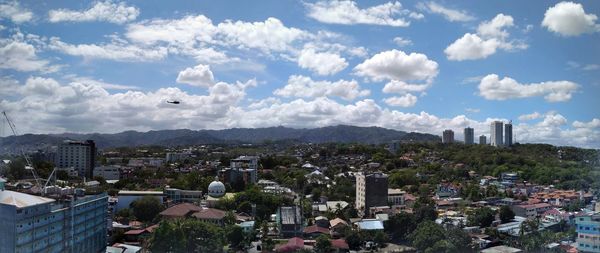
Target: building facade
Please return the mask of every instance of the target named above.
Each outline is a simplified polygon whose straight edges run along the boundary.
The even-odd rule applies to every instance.
[[[57,146],[56,165],[59,168],[76,168],[79,177],[93,178],[93,171],[95,163],[96,151],[94,140],[87,140],[85,141],[66,141]]]
[[[278,230],[281,236],[287,238],[298,236],[302,236],[304,227],[304,221],[302,211],[299,206],[282,206],[277,209],[276,217],[276,221],[278,228]]]
[[[497,147],[502,147],[503,145],[503,122],[499,121],[495,121],[491,123],[490,130],[490,145]]]
[[[480,137],[479,135],[479,144],[482,145],[486,145],[487,143],[487,139],[485,135],[481,135]]]
[[[591,215],[577,216],[575,220],[577,236],[576,240],[577,248],[578,252],[589,252],[600,253],[600,214]]]
[[[451,130],[448,129],[443,131],[442,142],[445,143],[453,143],[454,141],[454,132]]]
[[[469,127],[468,127],[464,129],[464,143],[470,145],[470,144],[474,144],[474,129]]]
[[[395,206],[404,205],[405,203],[405,196],[406,192],[400,189],[390,189],[392,188],[388,189],[388,202],[391,206]]]
[[[200,203],[200,202],[202,198],[202,191],[190,190],[184,190],[173,188],[165,188],[164,191],[164,196],[166,196],[167,200],[172,202],[170,203]]]
[[[93,175],[95,177],[101,177],[106,180],[118,180],[122,177],[121,176],[120,166],[114,166],[108,165],[110,166],[101,166],[94,168]]]
[[[356,176],[356,200],[355,207],[358,211],[361,216],[369,216],[369,210],[371,207],[384,206],[388,206],[388,176],[383,173],[374,173],[366,175],[359,172]]]
[[[505,133],[504,145],[507,146],[512,146],[513,142],[512,124],[512,122],[510,122],[504,125],[505,129],[504,135]]]
[[[74,195],[57,199],[48,198],[12,191],[0,191],[0,252],[13,252],[17,253],[40,252],[103,252],[106,247],[108,196],[104,193],[97,195]]]

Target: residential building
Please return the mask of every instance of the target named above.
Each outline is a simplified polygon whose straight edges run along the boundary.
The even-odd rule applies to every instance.
[[[474,144],[474,129],[470,127],[468,127],[464,129],[464,143],[470,145],[470,144]]]
[[[184,203],[176,205],[175,205],[168,208],[162,211],[159,215],[165,219],[180,219],[184,218],[191,217],[192,214],[198,211],[202,210],[202,207],[189,203]]]
[[[166,199],[172,203],[184,203],[182,202],[191,203],[200,203],[200,202],[202,198],[202,191],[190,190],[184,190],[173,188],[166,187],[163,192]]]
[[[481,135],[479,138],[479,144],[482,145],[486,145],[487,143],[487,139],[485,135]]]
[[[392,188],[388,189],[388,201],[389,205],[394,206],[400,205],[404,205],[404,197],[406,193],[406,192],[400,189],[390,189]]]
[[[61,168],[76,168],[79,177],[83,177],[92,178],[95,163],[96,153],[96,148],[93,140],[87,140],[85,141],[66,141],[58,145],[56,159],[56,167]]]
[[[226,212],[222,210],[211,208],[202,208],[198,211],[194,212],[191,216],[204,222],[211,223],[221,226],[224,226],[224,219],[226,215]]]
[[[97,195],[85,195],[80,190],[78,195],[62,196],[58,199],[37,196],[18,192],[0,189],[0,252],[104,252],[106,245],[108,196],[104,193]]]
[[[384,206],[388,206],[388,177],[386,174],[379,172],[376,173],[368,174],[357,173],[356,178],[356,202],[355,207],[358,211],[361,216],[369,216],[369,210],[371,207]]]
[[[517,182],[518,178],[518,173],[514,172],[508,172],[504,173],[501,173],[501,182],[503,185],[510,186],[514,185]]]
[[[451,130],[448,129],[443,131],[442,142],[443,143],[453,143],[454,141],[454,132]]]
[[[191,153],[187,152],[183,152],[179,153],[175,152],[169,152],[167,153],[166,154],[165,161],[168,163],[182,161],[191,157]]]
[[[519,216],[527,218],[535,218],[540,216],[547,211],[551,209],[552,205],[545,203],[540,203],[536,204],[518,205],[511,206],[512,211],[514,212],[516,216]]]
[[[600,214],[596,213],[598,214],[577,216],[575,221],[576,225],[577,238],[576,239],[577,250],[580,252],[593,252],[597,253],[600,252]]]
[[[101,177],[106,180],[118,180],[122,177],[121,176],[120,166],[112,165],[108,165],[110,166],[101,166],[94,168],[93,175],[95,177]]]
[[[505,137],[504,142],[504,146],[508,146],[506,147],[512,146],[513,142],[512,124],[512,121],[508,122],[510,123],[505,124],[504,129],[505,127],[505,133],[504,131]]]
[[[491,123],[490,130],[490,144],[491,146],[500,147],[504,146],[503,143],[503,122],[499,121],[495,121]]]
[[[241,156],[237,158],[230,160],[230,167],[220,171],[220,176],[223,181],[228,183],[232,185],[242,183],[245,185],[252,184],[256,184],[257,180],[258,157],[254,156]]]
[[[276,215],[276,220],[277,226],[281,236],[287,238],[297,236],[302,236],[303,232],[304,225],[304,221],[301,208],[298,206],[282,206],[278,208]]]

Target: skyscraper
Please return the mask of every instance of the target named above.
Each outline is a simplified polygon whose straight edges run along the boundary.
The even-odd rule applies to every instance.
[[[58,168],[74,168],[78,172],[78,176],[83,178],[84,177],[92,179],[93,175],[93,171],[95,163],[95,159],[96,151],[95,144],[93,140],[87,140],[85,141],[66,141],[58,146],[57,154],[56,159],[57,159],[56,164]]]
[[[482,145],[486,145],[487,143],[487,139],[485,135],[481,135],[479,138],[479,144]]]
[[[443,131],[442,142],[445,143],[453,143],[454,141],[454,132],[451,130],[448,129]]]
[[[504,135],[505,133],[505,138],[504,145],[507,146],[512,146],[513,141],[512,126],[512,121],[508,122],[510,123],[505,124],[505,130]]]
[[[474,129],[469,127],[468,127],[464,129],[464,143],[467,144],[474,144]]]
[[[490,136],[490,145],[497,147],[502,147],[503,145],[503,122],[499,121],[495,121],[491,123]]]
[[[384,206],[388,206],[388,177],[386,174],[378,172],[380,173],[376,173],[365,175],[361,173],[356,175],[356,201],[355,206],[356,208],[362,216],[369,215],[369,211],[371,207]]]

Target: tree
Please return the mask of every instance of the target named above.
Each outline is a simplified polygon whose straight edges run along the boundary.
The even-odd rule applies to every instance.
[[[427,220],[420,224],[416,230],[409,236],[413,246],[417,248],[418,250],[423,251],[432,246],[437,242],[445,239],[445,235],[446,231],[439,225],[432,221]]]
[[[373,241],[379,245],[379,247],[384,247],[385,244],[389,241],[389,237],[388,236],[385,232],[381,231],[376,231],[374,237],[373,236]]]
[[[502,223],[506,223],[514,219],[515,215],[515,214],[511,209],[509,206],[505,205],[501,207],[499,211],[499,216]]]
[[[387,226],[385,227],[387,232],[392,233],[393,238],[398,239],[404,239],[412,232],[416,229],[417,225],[417,220],[415,215],[410,213],[403,213],[405,212],[392,216],[387,222]]]
[[[331,249],[331,243],[327,235],[319,235],[321,236],[317,237],[315,247],[315,251],[321,253],[329,252]]]
[[[162,221],[149,240],[151,252],[221,252],[224,245],[224,234],[222,229],[213,224],[203,222],[193,219],[174,220]]]
[[[361,236],[359,232],[350,229],[349,228],[347,233],[345,233],[345,239],[350,249],[354,250],[358,250],[363,242],[363,238]]]
[[[473,226],[488,227],[492,224],[495,219],[495,212],[491,209],[487,207],[483,207],[483,208],[476,209],[475,212],[468,217],[468,222],[469,226]]]
[[[158,198],[151,196],[145,196],[131,203],[130,206],[133,210],[133,213],[137,219],[143,222],[150,222],[163,210],[163,206],[160,202]]]
[[[231,248],[237,249],[241,249],[243,245],[244,239],[244,234],[243,230],[240,226],[234,225],[229,225],[227,228],[227,239],[231,246]]]

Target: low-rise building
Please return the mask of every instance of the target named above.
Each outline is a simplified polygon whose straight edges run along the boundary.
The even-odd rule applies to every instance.
[[[577,250],[580,252],[592,252],[596,253],[600,252],[600,214],[595,214],[591,215],[585,215],[577,216],[575,220],[576,226],[577,237],[576,241],[577,245]]]
[[[392,188],[388,189],[388,201],[389,205],[394,206],[403,205],[405,204],[405,200],[404,195],[405,197],[406,192],[400,189],[390,189]]]
[[[547,211],[553,207],[549,204],[545,203],[537,203],[539,204],[535,204],[519,205],[511,206],[512,211],[514,212],[516,216],[519,216],[527,218],[535,218],[542,215],[542,214]]]
[[[121,179],[121,175],[120,166],[114,166],[111,165],[107,166],[103,166],[95,167],[93,171],[93,176],[96,177],[101,177],[105,179],[106,180],[119,180]]]
[[[169,201],[172,203],[200,203],[202,199],[202,191],[190,190],[184,190],[173,188],[165,188],[164,191],[163,191],[167,201]]]

